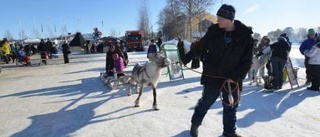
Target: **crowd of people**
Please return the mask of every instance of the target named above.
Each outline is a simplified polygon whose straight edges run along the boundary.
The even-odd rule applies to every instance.
[[[258,46],[255,46],[256,56],[259,56],[263,54],[268,54],[269,60],[265,67],[267,68],[267,74],[273,77],[272,88],[275,90],[281,89],[285,78],[284,74],[285,70],[284,70],[286,63],[291,62],[290,58],[288,58],[291,48],[291,43],[289,38],[285,32],[279,36],[278,41],[271,44],[271,40],[268,36],[264,36],[261,40]],[[309,28],[307,38],[303,41],[299,48],[301,54],[305,56],[304,64],[306,69],[306,83],[308,86],[311,82],[311,86],[307,88],[308,90],[319,91],[320,82],[319,71],[318,67],[320,66],[320,52],[318,52],[320,45],[320,38],[313,28]]]
[[[18,43],[13,43],[8,41],[7,38],[4,38],[1,42],[0,46],[1,48],[0,56],[1,60],[2,61],[3,61],[7,64],[11,63],[9,62],[15,63],[15,61],[21,61],[21,60],[25,62],[27,64],[25,65],[30,65],[30,60],[29,56],[36,53],[37,51],[34,45],[30,44],[23,46],[22,44]]]
[[[57,47],[52,44],[54,43],[49,40],[51,39],[47,39],[46,43],[44,40],[45,39],[41,39],[40,43],[36,44],[36,43],[27,44],[23,44],[19,42],[9,42],[5,37],[1,42],[0,46],[1,48],[0,56],[1,60],[8,64],[11,63],[9,62],[15,63],[16,60],[20,61],[24,61],[26,65],[30,65],[30,56],[31,56],[35,54],[40,54],[42,59],[42,63],[46,64],[46,60],[57,56],[58,51]]]

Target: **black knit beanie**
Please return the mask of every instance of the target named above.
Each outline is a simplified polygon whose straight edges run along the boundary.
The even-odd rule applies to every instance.
[[[234,20],[235,16],[235,12],[236,12],[234,7],[231,5],[223,4],[220,8],[217,13],[217,16],[219,16],[227,19]]]

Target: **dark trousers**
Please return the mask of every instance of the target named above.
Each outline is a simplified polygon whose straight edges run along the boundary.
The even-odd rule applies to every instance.
[[[312,76],[309,63],[308,63],[309,61],[309,57],[305,57],[304,66],[305,64],[306,72],[306,78],[308,82],[312,81]]]
[[[312,83],[311,88],[314,89],[319,89],[320,85],[320,65],[309,65],[310,70],[312,78],[311,83]]]
[[[3,57],[5,62],[6,62],[7,65],[10,61],[10,55],[9,54],[5,54]]]
[[[204,85],[202,96],[198,101],[198,102],[195,108],[194,114],[193,114],[191,122],[192,122],[192,125],[199,126],[200,126],[208,110],[211,106],[216,100],[219,96],[220,95],[220,91],[219,88],[213,87],[208,85]],[[236,113],[238,105],[236,105],[233,107],[228,106],[224,104],[223,105],[223,119],[224,131],[230,133],[234,133],[236,129],[235,125],[236,123]],[[228,94],[227,92],[223,92],[222,94],[223,96],[223,100],[227,102],[228,104]],[[238,100],[237,97],[236,92],[233,92],[234,100]]]
[[[278,88],[282,87],[283,83],[283,70],[286,63],[286,60],[276,57],[271,57],[270,62],[271,62],[272,72],[272,76],[274,77],[273,86],[274,89],[278,89]]]
[[[64,59],[64,63],[69,63],[69,58],[68,57],[69,53],[64,52],[63,55]]]

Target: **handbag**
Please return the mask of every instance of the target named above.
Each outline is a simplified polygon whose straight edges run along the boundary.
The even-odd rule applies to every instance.
[[[71,54],[71,51],[70,50],[66,53]]]

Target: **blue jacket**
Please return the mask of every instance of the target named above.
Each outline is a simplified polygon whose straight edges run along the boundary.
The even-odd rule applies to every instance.
[[[304,51],[306,50],[310,50],[315,43],[316,42],[316,38],[312,39],[308,36],[308,39],[304,40],[302,44],[301,44],[299,49],[301,54],[304,55]],[[314,37],[317,37],[317,33],[316,36]]]

